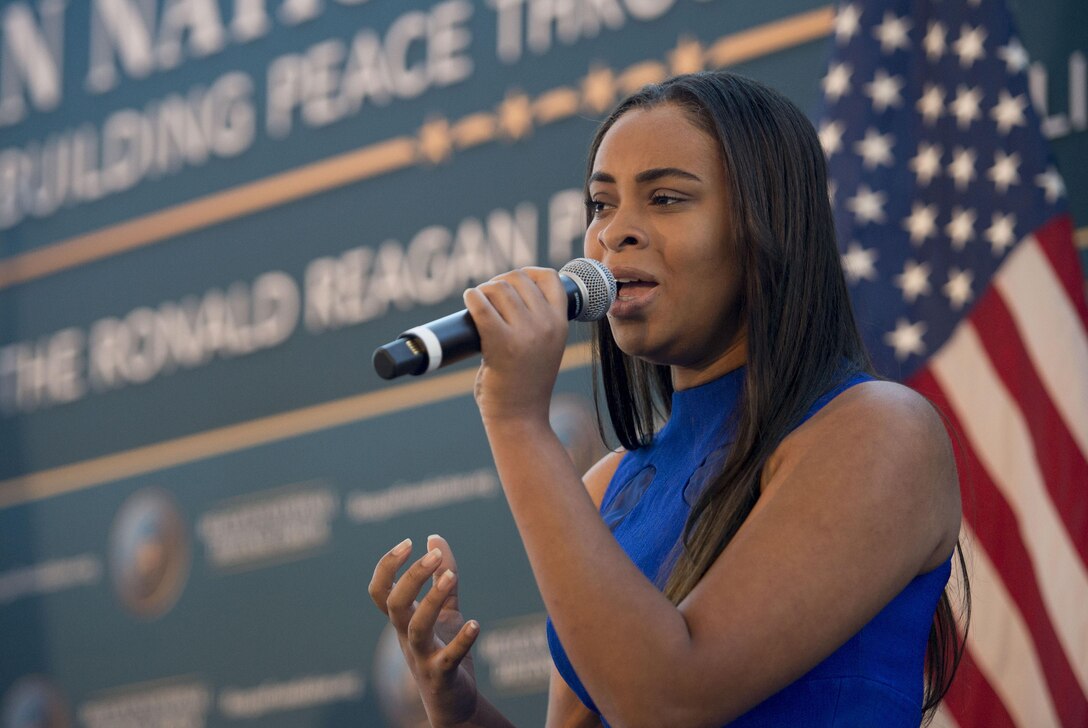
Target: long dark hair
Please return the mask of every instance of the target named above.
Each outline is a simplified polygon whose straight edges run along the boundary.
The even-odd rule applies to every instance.
[[[725,169],[737,259],[745,272],[742,291],[748,350],[741,405],[735,414],[733,447],[719,475],[704,490],[691,510],[668,572],[664,594],[678,604],[695,586],[740,528],[760,497],[760,477],[768,458],[798,424],[820,396],[856,373],[875,374],[856,326],[840,262],[829,198],[824,154],[811,123],[795,105],[775,91],[743,77],[721,72],[684,75],[647,87],[624,100],[599,127],[589,151],[586,179],[590,177],[599,145],[616,120],[629,111],[671,103],[685,111],[694,124],[718,141]],[[669,368],[628,357],[616,346],[607,319],[595,325],[594,354],[601,375],[595,383],[596,400],[605,399],[613,430],[623,447],[631,451],[651,443],[659,418],[669,414],[672,386]],[[963,650],[948,589],[938,604],[930,634],[923,710],[929,717],[948,689]]]

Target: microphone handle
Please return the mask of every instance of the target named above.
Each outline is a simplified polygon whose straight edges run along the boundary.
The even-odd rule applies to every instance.
[[[385,379],[392,379],[406,374],[419,375],[460,361],[480,352],[480,338],[475,324],[467,310],[462,310],[404,332],[395,340],[377,349],[373,356],[373,364],[379,376]],[[580,313],[584,304],[580,287],[570,276],[561,273],[560,278],[567,295],[568,305],[567,318],[571,321]]]

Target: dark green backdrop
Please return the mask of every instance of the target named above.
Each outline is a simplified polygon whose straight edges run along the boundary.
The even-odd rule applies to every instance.
[[[452,542],[460,562],[464,609],[484,625],[476,663],[482,688],[520,725],[542,722],[548,662],[541,631],[542,607],[493,471],[471,396],[471,364],[422,380],[384,383],[371,371],[370,352],[402,330],[460,307],[460,290],[499,271],[534,262],[557,265],[579,252],[582,158],[595,124],[613,98],[664,72],[725,65],[768,82],[815,110],[829,32],[828,7],[808,0],[626,0],[573,2],[563,19],[541,19],[551,3],[535,0],[182,2],[118,3],[133,13],[125,33],[102,24],[108,3],[7,0],[0,4],[0,449],[0,702],[2,725],[150,726],[155,725],[367,726],[412,725],[418,718],[395,650],[365,592],[375,558],[400,540],[440,532]],[[1084,63],[1088,10],[1076,0],[1013,4],[1037,73],[1081,242],[1088,219],[1088,137],[1075,65]],[[553,422],[580,464],[596,458],[584,330],[576,330]],[[281,113],[287,91],[309,96],[308,106]],[[237,5],[267,12],[238,18]]]

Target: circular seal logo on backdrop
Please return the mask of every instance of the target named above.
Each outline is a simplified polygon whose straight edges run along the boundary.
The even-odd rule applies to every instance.
[[[3,700],[3,728],[69,728],[70,724],[67,704],[56,687],[47,679],[41,676],[32,675],[19,679],[8,691]]]
[[[378,640],[375,652],[372,673],[372,681],[381,711],[387,723],[394,728],[425,728],[430,725],[415,682],[408,668],[399,646],[395,631],[391,625],[387,624]]]
[[[167,612],[177,600],[187,579],[190,560],[190,545],[183,517],[171,496],[161,489],[153,488],[136,492],[125,501],[114,519],[110,539],[110,566],[114,587],[120,601],[132,613],[143,618],[156,618]]]
[[[549,415],[550,424],[574,463],[579,473],[584,473],[598,461],[606,452],[599,433],[595,414],[591,402],[583,396],[572,394],[559,394],[552,399]]]

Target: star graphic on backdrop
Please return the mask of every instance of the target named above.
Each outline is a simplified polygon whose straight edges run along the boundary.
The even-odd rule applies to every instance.
[[[434,164],[444,161],[452,155],[453,143],[449,122],[443,118],[436,118],[428,121],[419,129],[418,148],[424,159]]]
[[[882,23],[874,27],[873,34],[880,42],[882,53],[889,54],[898,49],[908,50],[910,46],[908,33],[914,23],[906,16],[898,17],[890,11],[885,11]]]
[[[943,56],[947,48],[946,41],[947,31],[944,25],[938,21],[931,21],[923,40],[923,44],[927,58],[931,61],[936,62]]]
[[[976,158],[976,152],[972,149],[968,149],[957,147],[953,154],[953,161],[948,167],[949,176],[954,179],[956,188],[961,191],[967,188],[970,182],[976,178],[975,164]]]
[[[857,6],[851,3],[843,5],[836,14],[834,21],[834,32],[837,42],[841,45],[847,42],[858,32],[861,15],[861,11]]]
[[[999,48],[997,54],[1006,64],[1006,68],[1009,74],[1017,74],[1024,70],[1029,64],[1030,59],[1026,50],[1017,37],[1013,36],[1008,44]]]
[[[958,251],[962,251],[968,242],[975,239],[974,223],[977,217],[976,211],[970,208],[964,209],[957,205],[952,212],[952,220],[945,226],[945,231],[952,243],[952,247]]]
[[[961,84],[957,89],[957,96],[951,103],[952,114],[957,120],[957,125],[961,130],[969,127],[971,123],[979,118],[981,112],[979,106],[984,95],[979,87],[969,88]]]
[[[909,161],[908,166],[916,175],[917,183],[922,186],[928,186],[934,177],[940,172],[943,149],[938,145],[925,142],[920,142],[916,156]]]
[[[995,161],[993,166],[988,170],[987,175],[994,183],[996,189],[1003,194],[1007,192],[1009,186],[1021,182],[1018,169],[1021,161],[1019,153],[1008,154],[999,149],[995,153]]]
[[[614,75],[610,68],[593,68],[585,77],[582,84],[582,96],[585,107],[594,113],[600,114],[610,109],[615,101],[616,89],[616,83]]]
[[[1007,135],[1013,126],[1026,126],[1025,112],[1028,103],[1024,95],[1012,96],[1003,88],[999,93],[999,100],[991,110],[990,115],[995,121],[998,128],[1002,134]]]
[[[698,41],[688,36],[678,41],[677,46],[669,53],[670,67],[672,75],[678,75],[702,71],[705,67],[705,59],[704,50]]]
[[[959,311],[973,296],[971,288],[973,281],[973,273],[967,269],[962,271],[955,267],[950,267],[948,282],[942,288],[942,292],[948,297],[951,307]]]
[[[858,223],[863,225],[871,222],[884,223],[886,216],[883,207],[887,201],[887,196],[884,192],[871,190],[868,185],[860,184],[856,196],[848,199],[845,204],[848,209],[853,212]]]
[[[894,160],[891,151],[894,145],[894,136],[890,133],[882,135],[875,129],[871,127],[866,130],[865,137],[854,144],[854,150],[863,160],[863,167],[872,170],[882,165],[889,167],[893,166]]]
[[[938,214],[938,206],[934,204],[926,205],[919,201],[915,201],[912,206],[911,214],[903,220],[903,228],[908,231],[913,245],[920,246],[929,238],[935,236],[937,228],[936,221]]]
[[[927,126],[933,126],[944,112],[944,102],[945,92],[943,88],[937,84],[927,83],[924,86],[924,91],[916,103],[916,109],[922,116],[924,121]]]
[[[833,103],[837,101],[844,95],[850,92],[851,87],[850,80],[853,72],[849,63],[837,63],[830,66],[827,73],[822,80],[822,85],[826,98]]]
[[[996,256],[1001,256],[1015,241],[1016,216],[1012,213],[1003,215],[996,211],[992,217],[992,224],[984,233],[986,238],[990,241],[992,253]]]
[[[1045,173],[1036,176],[1036,184],[1044,189],[1047,202],[1052,204],[1065,195],[1065,187],[1063,179],[1057,171],[1055,167],[1050,165]]]
[[[826,156],[829,158],[842,149],[842,136],[845,130],[843,123],[838,120],[832,121],[825,119],[821,124],[818,135]]]
[[[907,259],[903,272],[894,278],[894,284],[902,290],[904,300],[909,303],[914,303],[919,295],[928,295],[931,291],[929,280],[931,269],[930,265],[925,262],[920,263]]]
[[[928,328],[923,320],[912,324],[906,318],[899,318],[894,331],[886,333],[883,341],[894,349],[896,358],[901,361],[906,359],[912,354],[920,356],[925,353],[925,345],[922,338]]]
[[[985,30],[980,26],[973,28],[963,24],[960,36],[953,44],[954,51],[959,57],[961,67],[970,68],[976,61],[986,57],[984,42],[987,36]]]
[[[617,78],[618,86],[624,94],[633,93],[647,85],[661,83],[668,75],[668,70],[664,64],[654,61],[647,61],[627,67]]]
[[[898,76],[889,76],[883,68],[877,68],[872,82],[864,86],[866,93],[872,100],[874,109],[878,114],[884,111],[889,107],[900,107],[903,102],[900,92],[904,85],[902,78]]]
[[[520,91],[510,91],[498,107],[499,126],[502,131],[509,139],[518,140],[528,135],[532,131],[533,120],[531,103],[527,95]]]
[[[548,124],[577,114],[579,110],[581,101],[580,96],[577,91],[568,87],[559,87],[546,92],[537,97],[532,104],[534,116],[538,124]]]
[[[875,248],[864,249],[856,242],[851,242],[846,253],[841,256],[843,270],[846,278],[851,284],[855,284],[862,280],[874,281],[878,278],[875,262],[879,255]]]

